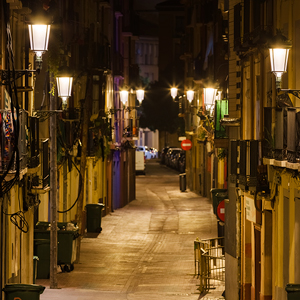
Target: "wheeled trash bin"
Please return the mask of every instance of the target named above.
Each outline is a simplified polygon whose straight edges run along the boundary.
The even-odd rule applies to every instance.
[[[92,233],[100,233],[102,230],[101,224],[102,214],[102,209],[104,208],[104,204],[100,203],[95,203],[97,204],[87,204],[86,207],[87,228],[87,232]]]
[[[79,236],[79,229],[74,224],[70,223],[62,222],[58,222],[57,225],[59,230],[57,232],[58,249],[57,256],[57,264],[61,267],[62,271],[66,271],[68,272],[74,270],[74,263],[76,259],[76,255],[77,239]],[[41,253],[38,253],[39,247],[35,247],[35,251],[34,255],[39,256],[39,262],[38,267],[37,278],[49,278],[50,255],[50,251]],[[50,244],[50,230],[44,230],[48,226],[42,227],[38,223],[34,232],[35,244],[37,240],[47,240]],[[42,254],[42,262],[40,256]],[[47,274],[45,272],[47,268]],[[48,258],[48,261],[45,259]],[[67,226],[72,225],[74,226]]]
[[[5,294],[5,300],[17,300],[15,299],[22,300],[38,300],[40,299],[40,295],[44,292],[45,288],[44,286],[32,284],[6,284],[3,290]]]
[[[50,276],[50,241],[47,237],[43,237],[45,238],[34,239],[34,255],[37,257],[38,261],[36,268],[36,273],[35,275],[37,279],[48,279]]]

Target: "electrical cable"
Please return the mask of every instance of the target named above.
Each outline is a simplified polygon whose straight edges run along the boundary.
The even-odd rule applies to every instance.
[[[79,199],[80,194],[82,189],[82,182],[83,180],[80,171],[77,166],[71,158],[71,160],[72,164],[74,165],[79,174],[79,186],[78,195],[76,199],[71,207],[63,211],[56,211],[59,213],[65,213],[69,211],[75,206]],[[57,134],[58,141],[61,145],[63,149],[65,149],[66,158],[65,161],[67,161],[67,157],[70,156],[69,152],[71,148],[72,150],[73,145],[68,149],[63,139],[62,134],[58,125],[57,126],[58,136]],[[77,139],[77,135],[79,131],[78,129],[80,124],[78,124],[77,129],[76,131],[75,129],[75,142]]]
[[[59,211],[56,212],[61,213],[65,213],[69,211],[75,206],[79,199],[80,194],[82,189],[82,180],[83,182],[82,176],[80,172],[80,171],[76,165],[73,161],[72,159],[72,162],[77,170],[79,174],[79,186],[78,195],[75,201],[71,207],[66,210],[62,211],[57,210]]]
[[[18,96],[16,84],[16,78],[14,56],[12,42],[12,38],[11,34],[8,10],[8,6],[9,4],[3,1],[3,5],[4,19],[6,28],[7,44],[7,68],[8,88],[8,92],[10,96],[11,122],[12,126],[11,135],[11,141],[13,148],[9,162],[5,171],[0,177],[0,196],[3,197],[11,190],[15,183],[19,181],[20,165],[18,142],[19,142],[19,109]],[[20,230],[25,233],[27,233],[29,229],[29,225],[25,218],[23,211],[19,210],[19,211],[12,214],[2,213],[10,216],[10,221]],[[15,169],[14,178],[8,181],[5,180],[6,176],[12,168],[15,162]],[[21,208],[20,199],[19,200],[19,209]],[[15,106],[14,104],[13,97],[15,101]]]

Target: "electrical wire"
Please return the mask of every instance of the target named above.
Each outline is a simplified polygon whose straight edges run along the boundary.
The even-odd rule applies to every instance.
[[[62,211],[56,211],[59,213],[65,213],[69,211],[75,206],[79,199],[80,194],[82,189],[82,180],[83,182],[82,176],[80,172],[80,171],[77,166],[73,161],[72,159],[72,162],[77,170],[79,174],[79,186],[78,195],[72,206],[66,210]]]
[[[79,184],[78,195],[76,199],[71,207],[65,210],[61,211],[58,210],[57,212],[60,213],[66,213],[72,209],[75,206],[79,199],[79,197],[81,193],[83,181],[82,175],[81,175],[80,171],[74,161],[71,159],[72,164],[74,165],[79,174]],[[67,161],[69,156],[70,156],[69,151],[72,149],[73,145],[68,149],[63,139],[62,134],[58,125],[57,126],[58,136],[57,134],[58,141],[63,149],[65,149],[65,152],[66,156],[65,161]],[[79,129],[80,125],[79,123],[75,131],[75,136],[74,141],[76,141],[78,137],[77,136],[79,132]]]
[[[19,179],[19,151],[18,147],[19,127],[19,111],[18,96],[17,92],[15,71],[14,64],[14,57],[12,45],[12,39],[9,20],[8,15],[8,5],[4,0],[3,2],[4,19],[6,24],[7,44],[7,68],[8,66],[7,75],[9,84],[8,85],[8,90],[11,100],[11,109],[13,129],[13,149],[7,168],[4,173],[0,177],[0,196],[3,197],[14,185]],[[6,176],[12,168],[14,161],[16,164],[16,168],[14,178],[8,181],[5,180]],[[14,107],[13,98],[13,93],[14,95],[16,104]],[[11,76],[11,67],[12,69],[12,79]],[[14,116],[16,111],[16,117]]]

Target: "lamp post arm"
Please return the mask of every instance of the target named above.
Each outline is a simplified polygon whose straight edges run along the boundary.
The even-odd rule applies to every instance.
[[[285,93],[290,94],[291,94],[300,99],[300,90],[294,89],[281,89],[279,90]]]

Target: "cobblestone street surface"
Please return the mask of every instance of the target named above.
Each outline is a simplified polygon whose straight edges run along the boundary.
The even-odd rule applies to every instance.
[[[102,232],[98,236],[82,238],[81,259],[79,264],[75,264],[74,270],[70,272],[58,273],[58,283],[59,289],[49,289],[49,280],[38,279],[37,284],[46,286],[45,292],[39,296],[41,300],[55,300],[59,299],[72,300],[87,300],[91,299],[116,300],[144,300],[215,299],[224,299],[221,295],[224,290],[224,283],[201,298],[198,290],[199,280],[194,274],[194,241],[197,237],[200,239],[213,238],[217,237],[217,219],[213,213],[211,201],[190,191],[180,192],[178,172],[159,164],[157,159],[147,163],[146,175],[138,175],[136,181],[136,199],[123,208],[117,210],[102,218]]]

